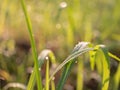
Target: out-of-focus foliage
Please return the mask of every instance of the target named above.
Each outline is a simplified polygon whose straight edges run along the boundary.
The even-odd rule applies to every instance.
[[[64,1],[60,0],[54,1],[56,0],[47,0],[41,1],[37,0],[31,1],[32,0],[28,0],[26,1],[27,9],[28,11],[32,21],[33,28],[35,35],[38,40],[39,41],[43,43],[44,42],[49,44],[48,41],[55,39],[57,39],[60,43],[65,41],[59,40],[59,38],[63,39],[65,38],[68,40],[65,35],[68,35],[75,38],[76,39],[70,42],[74,42],[78,39],[81,40],[85,33],[86,33],[87,29],[91,29],[92,33],[92,40],[95,42],[99,43],[103,42],[106,43],[111,42],[111,40],[115,41],[119,41],[119,25],[120,15],[119,11],[120,1],[118,0],[108,0],[104,1],[104,0],[99,1],[93,0],[95,1],[81,0],[68,0]],[[11,32],[17,33],[15,35],[11,35],[14,37],[21,38],[23,37],[19,34],[26,35],[26,24],[24,20],[24,15],[20,5],[20,1],[18,0],[13,0],[11,1],[7,0],[3,0],[5,1],[0,1],[0,16],[1,22],[0,20],[1,29],[0,31],[6,33],[6,31],[10,33]],[[73,35],[69,34],[71,33],[69,32],[73,32]],[[44,45],[42,45],[46,47],[48,46]],[[20,32],[24,32],[25,33],[20,33]],[[89,32],[88,35],[90,34]]]

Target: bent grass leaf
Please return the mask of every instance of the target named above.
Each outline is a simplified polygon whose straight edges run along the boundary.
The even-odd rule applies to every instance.
[[[56,63],[54,54],[53,53],[51,50],[45,49],[47,50],[43,50],[40,54],[38,58],[39,66],[40,69],[41,67],[44,63],[46,59],[46,57],[50,57],[51,62],[54,67]],[[30,77],[29,84],[28,82],[27,90],[33,90],[33,88],[35,84],[36,80],[35,75],[35,66],[33,70],[33,71]],[[50,82],[47,82],[47,85],[50,85],[48,83]],[[48,87],[50,86],[45,86]],[[52,81],[52,83],[53,83],[53,82]]]
[[[90,48],[86,46],[90,43],[86,42],[81,42],[77,44],[70,55],[58,66],[51,76],[50,79],[51,80],[56,73],[65,65],[72,60],[82,54],[91,50],[93,50],[93,48]]]
[[[9,90],[11,88],[16,88],[13,90],[20,88],[18,89],[26,90],[26,86],[25,85],[20,83],[14,83],[16,82],[12,83],[8,83],[8,84],[4,86],[3,90]]]
[[[110,66],[108,53],[106,49],[107,48],[102,48],[103,56],[104,58],[102,63],[103,65],[103,70],[102,83],[102,90],[108,90],[109,85],[110,73]]]
[[[109,84],[110,72],[110,68],[109,64],[110,66],[109,59],[108,52],[106,48],[102,46],[98,45],[97,45],[99,48],[96,53],[96,63],[98,71],[100,74],[102,78],[102,90],[108,90]]]
[[[96,58],[97,50],[101,47],[105,45],[97,45],[93,48],[95,49],[91,51],[89,51],[90,59],[90,66],[93,71],[95,67],[95,64],[96,60],[95,62]],[[101,67],[100,64],[98,68],[100,69],[98,71],[102,71],[100,70]],[[98,64],[102,61],[99,62],[99,59],[98,61],[97,59]],[[93,45],[91,43],[90,45],[93,47]]]
[[[93,50],[93,48],[89,48],[88,45],[90,43],[86,42],[81,42],[77,44],[70,55],[58,66],[51,76],[50,79],[51,80],[58,71],[64,66],[65,66],[65,68],[63,72],[62,76],[59,83],[58,82],[58,86],[57,89],[61,90],[64,84],[64,82],[65,82],[71,68],[75,60],[73,62],[73,58],[74,59],[80,55],[91,50]]]

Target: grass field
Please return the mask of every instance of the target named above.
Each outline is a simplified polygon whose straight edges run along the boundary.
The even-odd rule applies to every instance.
[[[120,14],[119,10],[120,6],[120,0],[94,0],[90,1],[86,0],[28,0],[0,0],[0,90],[120,90],[120,36]]]

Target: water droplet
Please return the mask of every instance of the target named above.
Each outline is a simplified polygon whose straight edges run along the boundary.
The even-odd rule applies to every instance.
[[[78,63],[78,61],[75,61],[75,63]]]
[[[39,71],[41,71],[41,68],[39,68]]]
[[[55,77],[53,77],[52,80],[55,80]]]
[[[50,58],[46,57],[44,58],[47,60]]]
[[[98,45],[103,48],[106,46],[104,45],[100,44],[102,45]]]
[[[61,2],[60,5],[61,8],[66,8],[67,7],[67,3],[65,2]]]

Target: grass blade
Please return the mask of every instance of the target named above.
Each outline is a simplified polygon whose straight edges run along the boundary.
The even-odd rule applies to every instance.
[[[102,46],[98,45],[96,45],[100,48],[97,50],[96,57],[96,62],[98,70],[98,71],[101,75],[102,79],[102,89],[100,90],[108,90],[109,84],[110,72],[110,68],[109,64],[110,66],[109,59],[108,52],[106,48]]]
[[[77,78],[77,90],[83,90],[83,65],[84,67],[83,63],[84,64],[82,59],[81,61],[82,58],[79,59],[81,60],[78,60],[78,65]]]
[[[66,59],[59,65],[51,76],[50,79],[51,80],[54,76],[62,67],[75,58],[82,54],[91,50],[93,50],[93,48],[88,48],[81,50],[77,52],[76,52],[73,54],[67,57],[69,58]]]
[[[120,58],[119,58],[113,54],[109,52],[108,55],[116,60],[120,62]]]
[[[37,54],[35,42],[33,36],[32,27],[29,16],[28,15],[27,11],[24,0],[21,0],[21,3],[25,17],[28,28],[29,33],[30,37],[30,42],[31,44],[33,57],[35,65],[35,73],[37,80],[37,84],[38,90],[42,90],[42,83],[41,76],[39,72],[38,60],[37,56],[38,58]],[[30,90],[30,89],[29,88],[29,90]]]
[[[51,80],[51,90],[55,90],[55,84],[53,80]]]
[[[62,90],[63,86],[70,71],[73,64],[74,64],[75,60],[72,59],[74,59],[80,55],[91,50],[93,50],[93,48],[89,48],[86,46],[90,43],[86,42],[80,42],[80,43],[76,45],[71,54],[58,66],[51,76],[50,79],[51,80],[58,71],[64,66],[65,66],[65,68],[63,72],[62,76],[59,83],[58,84],[57,90]]]
[[[55,57],[51,50],[45,49],[47,50],[43,50],[40,54],[38,58],[39,62],[39,68],[41,68],[41,67],[45,61],[47,59],[45,58],[49,56],[52,64],[53,65],[55,65],[56,61],[55,62]],[[36,79],[35,76],[35,66],[32,73],[32,76],[31,74],[30,79],[27,87],[29,90],[33,90],[33,88],[35,84]]]
[[[45,86],[45,90],[49,90],[49,60],[47,60],[46,65],[46,81]]]
[[[109,82],[110,74],[110,66],[108,65],[110,65],[109,61],[108,50],[107,52],[106,48],[102,48],[102,51],[104,55],[103,57],[104,57],[102,64],[103,64],[103,70],[102,83],[102,90],[108,90],[109,86]]]
[[[96,51],[94,49],[93,51],[89,51],[90,59],[90,66],[92,70],[94,70],[95,64],[95,59]]]
[[[114,90],[118,90],[120,81],[120,62],[119,64],[116,74],[115,72],[114,81]]]
[[[98,44],[97,46],[94,47],[94,50],[90,51],[89,50],[90,60],[90,66],[93,71],[95,67],[95,62],[97,50],[100,48]],[[101,71],[100,68],[102,67],[100,65],[99,63],[101,62],[101,61],[99,62],[99,61],[98,59],[97,62],[98,60],[99,64],[98,62],[99,66],[98,69],[99,67],[99,71]],[[91,45],[90,43],[90,47],[93,47],[92,43]]]
[[[63,90],[63,87],[68,76],[71,70],[71,69],[75,62],[75,60],[73,61],[71,61],[65,65],[64,72],[63,70],[62,75],[59,82],[58,83],[56,90]]]
[[[10,88],[16,88],[19,89],[17,88],[24,90],[26,90],[26,86],[25,85],[20,83],[17,83],[13,82],[15,83],[10,83],[4,86],[3,90],[9,90]],[[15,90],[16,89],[14,89],[14,90]]]

